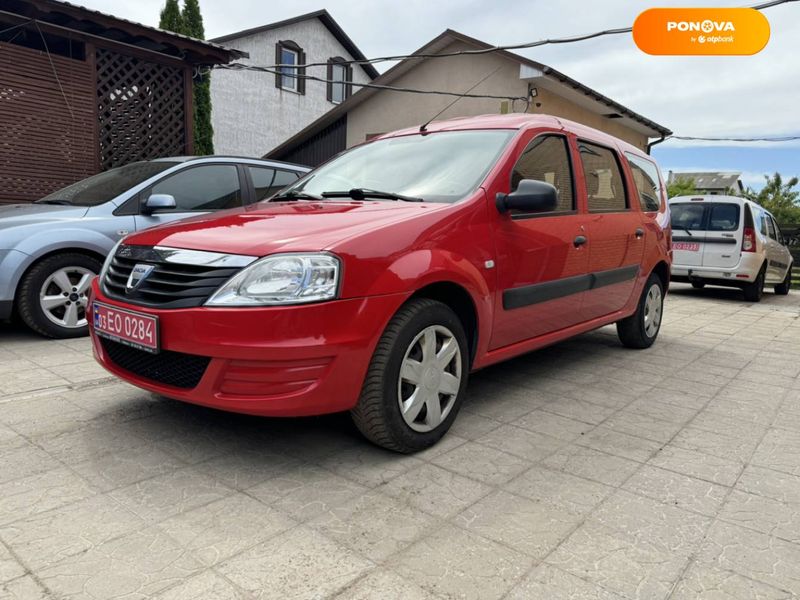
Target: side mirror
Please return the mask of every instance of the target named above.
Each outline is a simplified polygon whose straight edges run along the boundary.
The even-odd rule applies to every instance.
[[[527,213],[550,212],[556,210],[558,203],[558,194],[556,189],[553,185],[538,180],[524,179],[519,182],[517,189],[508,194],[497,193],[496,204],[498,211],[502,213],[512,210],[516,210]]]
[[[154,194],[149,196],[142,207],[141,212],[145,215],[150,215],[155,212],[175,209],[177,205],[174,196],[167,194]]]

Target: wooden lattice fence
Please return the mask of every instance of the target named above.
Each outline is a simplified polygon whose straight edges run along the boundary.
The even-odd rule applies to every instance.
[[[106,169],[135,161],[184,154],[186,146],[186,126],[184,92],[185,79],[183,69],[147,61],[140,58],[98,48],[96,60],[100,158],[101,168]]]

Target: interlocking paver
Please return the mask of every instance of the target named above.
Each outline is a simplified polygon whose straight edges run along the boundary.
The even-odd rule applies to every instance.
[[[668,297],[660,341],[646,352],[621,349],[610,327],[472,375],[468,397],[452,431],[435,447],[412,456],[399,456],[364,443],[344,415],[307,419],[268,419],[228,414],[159,398],[114,379],[93,364],[88,340],[45,341],[19,328],[0,325],[0,597],[12,599],[142,597],[168,599],[251,600],[255,598],[426,599],[447,597],[604,600],[781,599],[800,596],[800,295],[766,296],[759,305],[742,302],[735,291],[709,288],[700,293],[678,285]]]
[[[372,567],[371,562],[311,529],[300,527],[291,530],[242,553],[219,566],[218,571],[231,581],[260,600],[294,598],[298,599],[328,597],[343,589]]]

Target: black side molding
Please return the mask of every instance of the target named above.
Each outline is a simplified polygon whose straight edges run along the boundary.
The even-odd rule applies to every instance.
[[[503,309],[509,310],[552,300],[578,293],[627,281],[635,278],[639,271],[639,264],[624,267],[524,286],[503,291]]]
[[[503,292],[503,309],[508,310],[548,301],[589,290],[592,283],[592,275],[586,274],[510,289]]]

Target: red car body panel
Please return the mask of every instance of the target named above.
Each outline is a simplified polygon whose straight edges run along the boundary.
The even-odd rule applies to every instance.
[[[243,308],[205,307],[163,310],[128,304],[106,296],[95,280],[93,297],[110,305],[159,316],[161,349],[211,357],[211,361],[197,388],[187,390],[169,387],[119,368],[106,354],[91,326],[95,356],[109,371],[138,386],[172,398],[238,412],[279,416],[320,414],[350,409],[355,405],[374,349],[392,315],[413,295],[436,283],[459,287],[470,298],[476,321],[472,368],[477,369],[621,319],[635,312],[645,281],[657,266],[668,271],[670,262],[668,206],[664,196],[659,213],[645,213],[640,209],[635,185],[623,152],[646,157],[640,150],[590,128],[551,117],[528,115],[498,115],[446,121],[429,125],[428,132],[471,129],[518,129],[475,193],[454,204],[375,201],[273,202],[201,217],[135,234],[125,239],[128,245],[169,247],[259,256],[285,252],[328,251],[342,259],[342,278],[338,300],[298,306]],[[509,192],[511,172],[520,153],[533,138],[544,133],[563,135],[569,139],[577,208],[573,213],[516,220],[495,208],[495,195]],[[584,179],[576,142],[579,138],[612,149],[619,156],[631,209],[623,212],[591,214],[587,210]],[[503,307],[509,290],[523,290],[554,282],[583,281],[587,274],[608,279],[605,285],[510,309]],[[417,128],[388,135],[419,135]],[[576,247],[574,239],[583,234],[589,242]]]

